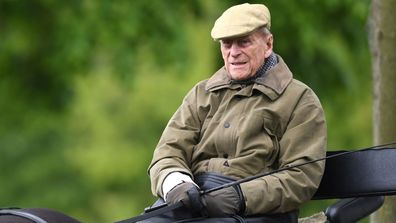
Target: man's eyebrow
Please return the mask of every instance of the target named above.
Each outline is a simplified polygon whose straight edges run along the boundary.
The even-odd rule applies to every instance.
[[[222,41],[237,41],[245,39],[250,39],[251,36],[249,35],[243,35],[245,36],[233,37],[221,39],[219,40]]]

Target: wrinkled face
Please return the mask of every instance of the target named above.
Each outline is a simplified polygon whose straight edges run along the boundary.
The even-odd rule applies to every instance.
[[[221,49],[222,55],[224,62],[225,67],[229,74],[231,79],[236,80],[244,80],[254,76],[257,71],[265,61],[265,58],[269,57],[272,51],[273,38],[271,34],[264,34],[260,29],[248,35],[241,37],[224,39],[220,40]]]

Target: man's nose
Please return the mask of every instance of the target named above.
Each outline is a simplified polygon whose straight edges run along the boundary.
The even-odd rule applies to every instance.
[[[230,53],[232,56],[236,56],[240,54],[241,52],[240,47],[237,42],[233,42],[230,49]]]

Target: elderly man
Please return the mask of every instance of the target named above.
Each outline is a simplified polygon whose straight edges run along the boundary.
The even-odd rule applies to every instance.
[[[303,202],[310,200],[319,185],[324,169],[324,162],[318,162],[293,168],[241,184],[204,194],[198,192],[226,183],[258,174],[314,160],[325,155],[327,133],[323,110],[315,93],[304,84],[294,79],[291,72],[281,57],[273,52],[273,36],[270,31],[271,22],[269,9],[261,4],[240,4],[227,9],[216,21],[211,33],[212,38],[219,41],[224,64],[211,78],[200,82],[187,94],[182,103],[167,125],[155,150],[149,170],[153,193],[164,199],[169,205],[181,201],[185,205],[183,213],[191,212],[193,216],[221,217],[234,216],[264,216],[269,218],[283,216],[283,222],[297,222],[297,211]],[[187,218],[173,214],[174,220]]]

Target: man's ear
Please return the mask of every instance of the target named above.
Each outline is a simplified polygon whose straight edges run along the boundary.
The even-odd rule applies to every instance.
[[[273,50],[273,36],[274,35],[270,34],[264,38],[266,38],[266,47],[265,58],[267,58],[272,54]]]

